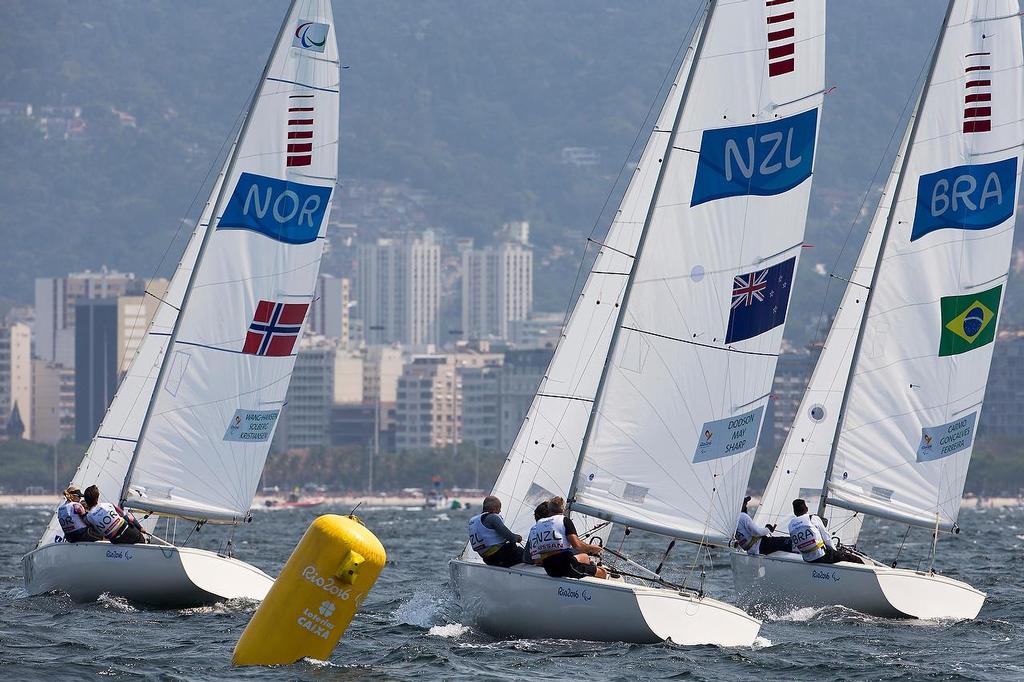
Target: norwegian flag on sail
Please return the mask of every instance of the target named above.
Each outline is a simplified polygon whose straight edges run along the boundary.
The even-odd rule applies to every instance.
[[[247,354],[267,356],[288,356],[292,353],[310,304],[292,304],[260,300],[252,321],[248,329],[242,353]]]

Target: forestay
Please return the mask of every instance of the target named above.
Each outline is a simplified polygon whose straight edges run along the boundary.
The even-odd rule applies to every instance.
[[[576,482],[574,510],[672,536],[725,544],[731,536],[749,474],[774,371],[796,265],[803,239],[823,87],[825,7],[822,1],[712,3],[704,38],[678,115],[643,237]]]
[[[244,123],[221,190],[214,193],[213,229],[205,233],[174,330],[155,324],[148,336],[171,340],[122,497],[133,508],[213,521],[241,520],[247,515],[285,396],[320,263],[337,169],[339,61],[330,1],[322,0],[293,3]]]
[[[570,315],[547,371],[493,489],[504,505],[503,511],[509,528],[525,537],[533,522],[534,507],[546,498],[567,493],[577,461],[625,286],[667,145],[673,121],[679,105],[682,85],[691,66],[694,47],[700,32],[699,27],[668,92],[665,102],[582,290]],[[581,532],[594,525],[585,519],[576,521]]]
[[[954,1],[922,101],[868,304],[861,343],[854,361],[828,488],[828,503],[916,525],[948,529],[955,523],[980,415],[1012,249],[1024,111],[1021,33],[1017,1]]]

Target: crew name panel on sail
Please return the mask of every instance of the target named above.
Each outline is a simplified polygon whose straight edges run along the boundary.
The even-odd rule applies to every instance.
[[[240,176],[226,209],[218,224],[218,230],[231,229],[241,229],[255,231],[278,241],[290,244],[305,244],[317,240],[332,191],[331,187],[324,187],[277,179],[251,173],[243,172]]]
[[[957,453],[970,448],[973,443],[973,439],[978,412],[974,411],[968,415],[949,423],[932,427],[923,427],[921,441],[917,451],[917,461],[921,462],[937,460]]]
[[[760,430],[764,407],[762,406],[743,414],[704,423],[692,461],[697,463],[734,455],[749,451],[756,446],[757,436]]]
[[[1017,156],[1005,160],[984,164],[957,166],[921,176],[918,183],[917,202],[910,242],[914,241],[934,231],[945,229],[982,230],[1000,225],[1012,216],[1015,204],[1017,177]]]
[[[814,108],[805,112],[781,119],[733,127],[705,130],[702,135],[691,206],[723,198],[748,195],[769,196],[783,193],[799,185],[812,174],[818,110]]]

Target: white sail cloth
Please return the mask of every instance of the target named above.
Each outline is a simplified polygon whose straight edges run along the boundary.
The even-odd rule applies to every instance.
[[[320,0],[293,3],[243,127],[222,191],[216,197],[212,232],[207,235],[180,318],[126,489],[126,503],[135,508],[204,520],[229,521],[245,518],[259,480],[284,398],[319,268],[337,170],[339,59],[330,1]],[[169,333],[155,327],[149,336]]]
[[[752,1],[714,3],[680,116],[635,273],[619,336],[612,352],[579,477],[574,509],[666,535],[725,544],[733,534],[736,515],[746,488],[764,408],[770,392],[795,267],[803,239],[824,77],[825,5],[817,0],[771,3]]]
[[[1017,1],[959,0],[954,3],[918,115],[917,124],[870,299],[860,352],[855,358],[828,491],[829,504],[926,527],[950,528],[956,522],[983,399],[1012,248],[1024,126],[1021,32]]]
[[[534,522],[533,511],[538,503],[553,496],[567,494],[580,453],[583,439],[627,279],[668,142],[672,124],[679,105],[682,86],[692,64],[693,49],[700,32],[700,27],[667,94],[665,102],[579,297],[569,317],[548,369],[492,491],[502,500],[507,526],[524,537]],[[581,532],[593,524],[577,518],[575,523]]]

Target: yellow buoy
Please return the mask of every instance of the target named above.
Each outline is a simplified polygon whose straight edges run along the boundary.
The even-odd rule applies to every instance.
[[[290,664],[306,656],[326,661],[382,570],[386,560],[385,548],[356,516],[322,515],[312,523],[291,555],[274,584],[250,621],[235,647],[232,661],[233,665],[261,665]]]

